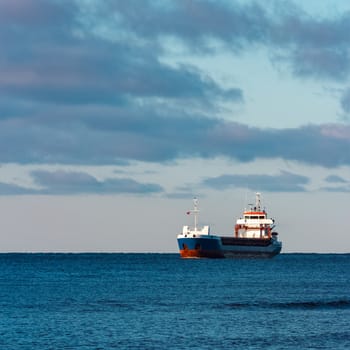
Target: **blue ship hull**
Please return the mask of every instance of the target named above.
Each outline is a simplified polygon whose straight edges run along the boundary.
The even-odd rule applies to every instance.
[[[178,238],[178,244],[181,257],[188,258],[199,258],[203,257],[210,258],[222,258],[224,257],[222,249],[221,240],[217,237],[213,236],[209,236],[204,238],[203,237],[193,238]]]
[[[181,257],[186,258],[220,258],[251,257],[255,257],[270,258],[280,253],[282,247],[281,243],[273,239],[264,239],[242,238],[211,236],[209,236],[178,238],[178,245]]]

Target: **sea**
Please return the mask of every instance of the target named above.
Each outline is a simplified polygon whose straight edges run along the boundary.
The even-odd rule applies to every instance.
[[[272,259],[181,259],[178,254],[112,254],[0,254],[0,349],[7,350],[41,349],[224,349],[350,349],[350,254],[282,254]]]

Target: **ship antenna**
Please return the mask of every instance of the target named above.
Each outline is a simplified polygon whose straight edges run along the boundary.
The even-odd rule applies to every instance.
[[[255,207],[256,205],[256,210],[259,211],[261,210],[261,193],[257,192],[256,195],[256,200]]]
[[[199,211],[198,206],[198,200],[195,196],[193,200],[194,206],[194,211],[193,209],[194,217],[194,226],[195,226],[194,228],[196,232],[197,230],[197,216]]]

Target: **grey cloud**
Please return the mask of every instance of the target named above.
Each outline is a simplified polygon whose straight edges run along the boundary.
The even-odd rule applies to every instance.
[[[279,7],[283,7],[283,10],[277,7],[273,13],[269,25],[269,32],[267,45],[271,47],[272,51],[271,56],[275,62],[281,61],[288,64],[295,75],[302,78],[330,79],[334,80],[343,81],[349,76],[350,68],[349,62],[350,56],[349,46],[350,44],[350,39],[347,34],[350,29],[350,13],[346,13],[333,18],[323,18],[315,17],[302,11],[291,2],[285,2]]]
[[[20,195],[37,194],[37,190],[31,188],[25,187],[19,185],[7,183],[0,182],[0,195],[3,196],[16,195]]]
[[[202,72],[186,65],[175,68],[162,63],[163,46],[156,40],[165,36],[175,36],[195,50],[206,47],[205,38],[219,40],[235,50],[243,50],[259,45],[282,50],[298,75],[309,76],[331,75],[335,77],[341,72],[347,73],[348,68],[342,60],[346,57],[349,38],[341,31],[348,28],[349,14],[328,20],[315,19],[284,2],[284,12],[263,8],[256,3],[245,3],[202,1],[172,1],[164,2],[144,1],[141,7],[138,1],[121,1],[89,2],[93,8],[89,14],[88,3],[83,9],[78,1],[31,1],[17,3],[3,1],[0,5],[0,37],[3,44],[0,56],[0,161],[13,163],[112,164],[130,160],[165,162],[179,158],[224,156],[248,162],[258,158],[281,158],[330,167],[350,164],[350,128],[345,125],[309,125],[298,128],[281,130],[252,128],[242,124],[222,120],[216,117],[219,109],[217,102],[224,98],[240,103],[244,100],[243,92],[239,87],[223,88]],[[102,22],[112,26],[108,37],[97,33]],[[344,110],[350,110],[347,93],[342,100]]]
[[[117,178],[107,179],[102,181],[97,179],[91,175],[84,172],[52,171],[46,171],[38,170],[31,173],[31,174],[37,184],[43,187],[43,189],[38,191],[39,193],[46,194],[89,194],[93,193],[100,194],[124,194],[128,193],[139,194],[150,194],[163,192],[163,188],[159,184],[145,183],[141,183],[129,178]]]
[[[348,182],[341,177],[336,175],[330,175],[325,178],[326,183],[327,182],[332,183],[346,183]]]
[[[345,193],[350,192],[350,186],[336,186],[334,187],[321,187],[320,189],[321,191],[332,192],[336,192]]]
[[[326,18],[322,18],[318,16],[314,16],[303,11],[291,2],[285,1],[282,5],[277,3],[271,14],[275,16],[275,20],[271,23],[274,30],[270,32],[271,41],[280,46],[297,45],[301,47],[317,47],[321,48],[344,47],[348,45],[350,41],[347,33],[350,28],[350,12],[343,13],[336,17]]]
[[[283,4],[276,2],[266,2],[262,8],[257,1],[245,3],[227,1],[215,2],[207,0],[201,1],[190,1],[181,0],[174,2],[167,2],[160,4],[153,1],[144,1],[142,6],[137,13],[133,11],[138,1],[118,2],[109,1],[109,6],[104,6],[104,17],[117,14],[122,28],[134,33],[137,37],[148,38],[162,38],[166,36],[175,36],[187,44],[191,50],[207,50],[211,39],[224,43],[232,50],[248,50],[257,45],[267,47],[274,59],[283,57],[282,61],[290,65],[293,73],[300,77],[325,78],[344,80],[349,74],[349,49],[350,39],[348,35],[350,28],[350,13],[345,13],[333,18],[318,18],[304,12],[291,1],[284,1]]]
[[[76,104],[105,104],[118,105],[124,102],[126,97],[153,97],[171,99],[176,98],[187,99],[191,98],[203,101],[219,98],[227,98],[240,102],[244,93],[238,88],[224,89],[203,73],[188,66],[170,67],[159,60],[161,48],[151,41],[146,44],[128,40],[111,41],[96,36],[92,29],[86,31],[80,19],[82,8],[72,2],[41,1],[37,3],[31,0],[23,3],[23,9],[20,5],[0,4],[0,10],[17,24],[0,23],[0,39],[3,43],[0,55],[0,93],[8,98],[13,98],[37,101],[41,103]],[[51,18],[57,11],[58,17],[46,24],[45,17]],[[42,22],[35,17],[43,18]]]
[[[201,49],[207,47],[207,39],[214,38],[229,42],[235,47],[241,47],[246,42],[262,41],[268,29],[268,21],[265,10],[256,3],[249,3],[242,5],[236,2],[190,1],[180,0],[175,2],[169,1],[160,3],[152,1],[144,1],[142,7],[138,6],[138,1],[119,2],[109,1],[109,6],[100,8],[104,15],[117,14],[121,21],[122,26],[142,37],[154,38],[168,36],[177,36],[189,44],[192,48]],[[135,7],[139,8],[137,12],[134,11]]]
[[[341,81],[345,80],[348,75],[350,66],[349,62],[350,58],[348,50],[336,48],[299,48],[299,47],[291,53],[290,58],[292,62],[292,70],[295,75],[302,77],[313,77],[318,79],[329,78]]]
[[[329,175],[323,180],[329,184],[329,186],[324,186],[320,188],[321,191],[332,192],[350,192],[350,182],[341,177],[337,175]]]
[[[337,166],[350,163],[350,155],[348,155],[348,151],[350,144],[350,130],[349,126],[336,124],[316,126],[310,125],[292,129],[281,129],[283,130],[250,128],[246,126],[234,123],[221,123],[210,133],[209,138],[213,141],[214,145],[212,149],[213,154],[217,150],[220,154],[224,154],[243,161],[249,161],[259,158],[277,158],[279,157],[290,160],[295,160],[314,165],[322,165],[328,167]]]
[[[330,167],[350,164],[350,127],[342,124],[310,125],[292,129],[268,129],[254,128],[241,124],[203,115],[192,115],[178,109],[159,109],[154,107],[135,106],[131,111],[130,106],[117,109],[112,108],[99,111],[85,110],[82,116],[75,116],[75,110],[61,110],[62,118],[44,118],[38,117],[14,119],[6,119],[0,122],[0,162],[82,164],[118,164],[122,161],[137,160],[155,162],[165,162],[177,159],[197,156],[207,158],[224,156],[245,162],[260,158],[279,158],[298,161],[309,164]]]
[[[0,69],[0,92],[5,96],[14,98],[32,100],[44,103],[77,104],[107,104],[118,105],[124,102],[126,97],[130,96],[147,98],[156,96],[159,98],[206,99],[210,96],[214,98],[229,98],[233,101],[242,101],[243,92],[238,88],[222,89],[208,77],[202,77],[201,73],[192,69],[183,67],[175,69],[162,64],[155,59],[134,60],[129,57],[144,57],[144,50],[135,48],[131,49],[122,45],[107,43],[78,40],[62,48],[58,47],[44,54],[31,48],[32,61],[24,65],[19,65],[9,60]],[[38,60],[42,64],[35,64]]]
[[[340,103],[342,108],[345,113],[349,113],[350,111],[350,89],[348,88],[343,92]]]
[[[138,1],[117,2],[113,1],[95,2],[83,6],[79,2],[65,1],[30,1],[0,3],[0,37],[3,42],[0,58],[0,92],[9,98],[26,99],[47,103],[72,104],[106,104],[117,105],[128,102],[127,97],[182,99],[194,98],[202,102],[225,98],[239,102],[243,101],[243,91],[238,87],[224,89],[203,73],[188,66],[170,67],[161,62],[160,58],[164,52],[160,40],[165,36],[176,37],[186,43],[189,49],[206,49],[208,40],[218,40],[234,50],[248,50],[258,45],[267,46],[273,58],[282,51],[280,62],[289,62],[294,73],[302,77],[329,77],[340,80],[349,74],[349,44],[350,14],[344,14],[338,18],[326,19],[314,18],[304,13],[289,2],[283,2],[283,12],[276,7],[263,8],[256,1],[243,4],[238,2],[188,1],[183,0],[163,2],[145,1],[140,7]],[[111,32],[104,37],[96,34],[99,28],[107,23]]]
[[[244,175],[223,175],[216,177],[208,178],[203,181],[202,185],[208,187],[218,190],[224,190],[231,187],[240,188],[245,188],[253,190],[259,190],[273,192],[301,192],[305,191],[305,185],[309,184],[309,179],[307,177],[283,171],[278,175],[254,175],[250,174]]]
[[[25,23],[35,27],[35,26],[44,24],[47,25],[54,24],[69,15],[68,9],[76,6],[71,0],[60,0],[59,2],[42,0],[18,0],[16,1],[1,1],[0,6],[0,17],[1,23],[9,24],[10,23],[21,24]]]

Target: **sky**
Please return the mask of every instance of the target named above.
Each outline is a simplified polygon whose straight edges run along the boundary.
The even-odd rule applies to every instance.
[[[192,224],[193,217],[184,215],[192,206],[193,197],[199,198],[200,224],[210,224],[212,234],[231,235],[236,220],[258,191],[270,216],[275,219],[284,252],[350,253],[350,238],[345,218],[349,216],[350,184],[350,4],[347,0],[301,1],[159,0],[0,0],[0,203],[1,217],[0,252],[177,252],[176,236],[184,225]]]

